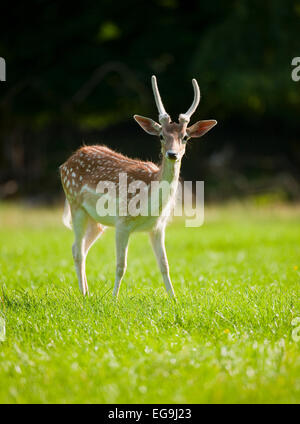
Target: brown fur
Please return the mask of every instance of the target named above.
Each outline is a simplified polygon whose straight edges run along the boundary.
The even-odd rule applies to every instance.
[[[100,181],[111,181],[117,184],[119,180],[119,173],[126,173],[128,184],[137,180],[142,181],[149,185],[151,181],[159,179],[159,167],[151,162],[146,162],[129,158],[108,148],[109,147],[98,145],[80,147],[65,163],[60,166],[60,172],[62,184],[67,198],[70,200],[76,196],[84,185],[87,185],[94,190]]]

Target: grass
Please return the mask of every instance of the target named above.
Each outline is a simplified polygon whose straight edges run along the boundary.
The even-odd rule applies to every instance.
[[[19,403],[230,403],[294,403],[300,400],[300,341],[293,341],[291,320],[300,316],[300,207],[266,207],[232,206],[207,209],[205,225],[199,228],[185,228],[181,220],[173,222],[168,229],[166,242],[173,282],[178,298],[177,304],[167,299],[146,234],[137,234],[132,237],[129,248],[128,268],[117,304],[111,296],[114,273],[114,230],[108,230],[92,249],[87,260],[87,273],[91,296],[83,299],[78,289],[71,256],[72,233],[61,225],[61,209],[33,209],[11,205],[1,205],[0,210],[0,313],[6,320],[6,340],[0,343],[0,403]]]

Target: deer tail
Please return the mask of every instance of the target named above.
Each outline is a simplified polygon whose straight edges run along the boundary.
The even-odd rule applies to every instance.
[[[70,205],[67,199],[66,198],[65,203],[64,210],[62,220],[64,224],[67,228],[72,229],[72,221]]]

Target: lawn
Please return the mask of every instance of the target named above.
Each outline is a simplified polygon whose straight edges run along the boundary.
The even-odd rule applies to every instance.
[[[173,221],[167,230],[166,243],[173,283],[178,299],[177,304],[167,298],[146,234],[133,234],[129,247],[128,269],[122,284],[119,301],[112,300],[112,288],[114,277],[114,230],[109,229],[91,250],[87,262],[87,274],[91,296],[85,299],[80,295],[71,256],[72,233],[62,225],[60,208],[43,209],[1,204],[0,209],[0,313],[6,322],[6,339],[0,343],[0,403],[193,403],[283,403],[300,402],[300,342],[292,334],[297,332],[291,322],[300,315],[300,208],[277,205],[255,207],[250,204],[207,208],[205,223],[201,228],[185,228],[182,220]]]

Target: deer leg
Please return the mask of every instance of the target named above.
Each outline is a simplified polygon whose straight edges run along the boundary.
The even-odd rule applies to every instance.
[[[86,257],[88,253],[88,252],[90,248],[95,242],[103,233],[105,229],[105,227],[91,219],[89,219],[85,235],[84,242],[84,250]]]
[[[103,233],[105,229],[105,227],[91,219],[89,219],[87,226],[86,232],[84,238],[84,265],[85,267],[85,263],[88,252],[91,247],[95,242]],[[84,273],[84,282],[86,293],[89,293],[87,281],[86,273]]]
[[[79,284],[79,288],[84,296],[88,293],[88,288],[86,279],[85,268],[85,261],[86,257],[85,250],[85,236],[88,220],[88,216],[82,209],[78,209],[72,212],[72,219],[74,231],[75,239],[72,249],[73,256],[74,262]]]
[[[127,265],[127,256],[129,233],[130,232],[116,228],[116,270],[115,283],[113,293],[114,297],[118,297],[120,287],[122,279],[125,273]]]
[[[175,293],[171,281],[169,273],[169,267],[165,249],[165,235],[164,230],[157,230],[150,233],[150,238],[151,242],[157,261],[159,267],[162,275],[165,287],[167,292],[170,296],[175,298]]]

